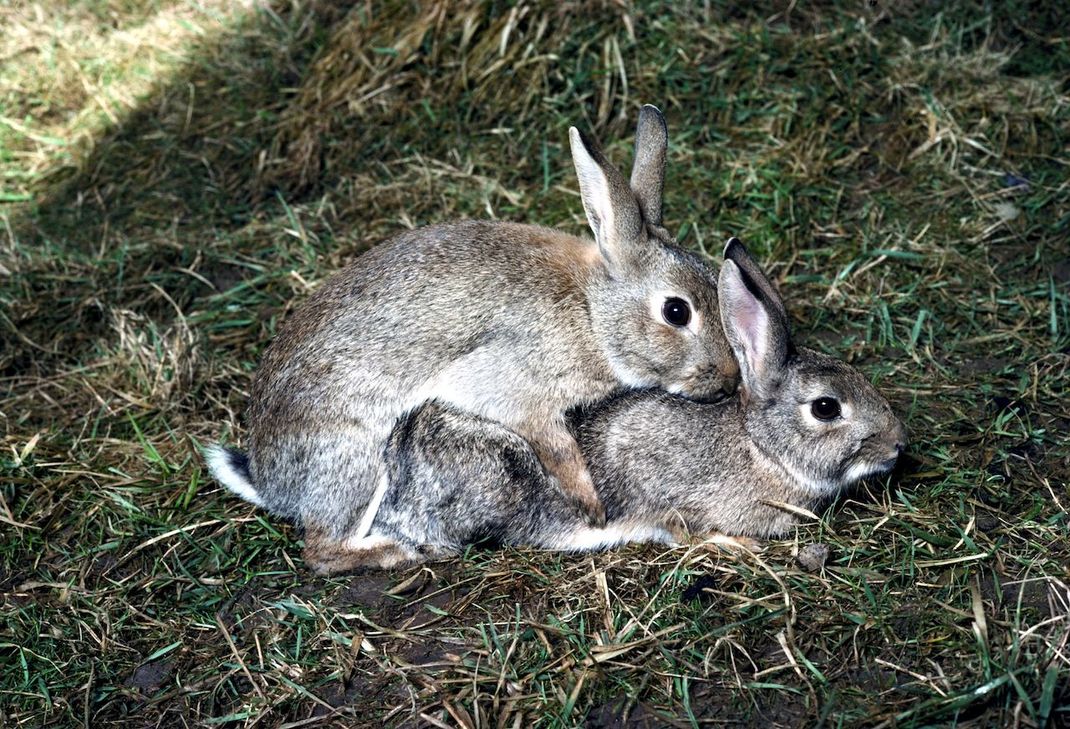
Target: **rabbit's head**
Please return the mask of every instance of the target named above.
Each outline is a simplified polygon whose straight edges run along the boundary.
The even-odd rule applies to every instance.
[[[740,387],[746,429],[754,446],[816,495],[831,495],[866,477],[891,470],[907,443],[907,432],[884,397],[858,371],[843,362],[809,349],[795,348],[791,342],[787,316],[779,295],[742,248],[733,241],[727,246],[719,280],[720,310],[726,336],[740,364]]]
[[[641,110],[636,137],[635,157],[630,183],[609,163],[594,144],[574,128],[570,129],[570,141],[584,207],[606,275],[593,285],[588,297],[593,328],[619,380],[630,387],[659,387],[695,399],[715,399],[733,390],[739,371],[723,333],[718,315],[715,272],[697,257],[676,247],[662,224],[662,199],[667,141],[665,121],[657,108],[647,105]]]

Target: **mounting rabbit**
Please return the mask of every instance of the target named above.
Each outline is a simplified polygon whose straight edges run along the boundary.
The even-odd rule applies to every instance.
[[[675,247],[661,223],[667,131],[660,111],[647,105],[640,112],[630,184],[575,127],[570,129],[570,146],[594,242],[545,228],[499,222],[462,222],[413,230],[374,248],[326,282],[284,324],[254,377],[248,411],[248,457],[214,446],[206,454],[213,475],[236,494],[279,515],[300,521],[306,529],[305,560],[319,572],[341,571],[369,561],[399,559],[367,535],[389,485],[384,449],[396,424],[424,403],[433,400],[506,427],[524,439],[563,493],[594,524],[605,519],[580,450],[566,423],[567,410],[599,400],[624,387],[660,387],[695,398],[713,399],[734,385],[739,371],[717,318],[716,278],[700,259]]]
[[[605,528],[590,527],[580,509],[557,492],[527,441],[505,427],[434,401],[412,412],[393,432],[388,450],[391,483],[367,540],[379,547],[365,565],[383,567],[456,553],[468,544],[487,541],[562,550],[592,550],[630,541],[680,542],[688,534],[719,533],[757,537],[781,536],[796,523],[796,516],[777,502],[816,511],[857,480],[891,470],[907,443],[906,431],[886,401],[859,372],[842,362],[812,350],[792,347],[785,308],[774,288],[738,241],[729,241],[719,279],[720,318],[741,370],[739,395],[721,403],[702,403],[651,390],[622,394],[579,415],[578,437],[608,516]]]

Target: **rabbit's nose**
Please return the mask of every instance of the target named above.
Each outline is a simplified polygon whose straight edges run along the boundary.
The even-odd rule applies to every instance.
[[[892,439],[894,443],[894,447],[898,454],[900,454],[905,451],[908,445],[908,435],[905,426],[900,422],[896,421],[895,429],[892,434]]]

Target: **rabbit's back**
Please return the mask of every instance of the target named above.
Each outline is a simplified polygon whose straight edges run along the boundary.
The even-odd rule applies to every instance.
[[[601,353],[592,340],[583,294],[585,281],[600,274],[595,243],[549,229],[516,224],[471,221],[430,227],[404,233],[369,251],[327,281],[289,318],[264,356],[253,385],[249,415],[252,428],[263,419],[278,418],[293,422],[319,416],[326,407],[344,417],[360,417],[371,407],[406,395],[418,403],[420,385],[437,378],[461,378],[453,386],[465,388],[465,379],[495,363],[501,366],[477,376],[484,382],[498,377],[527,379],[524,369],[550,369],[550,390],[554,373],[566,378],[583,362],[583,377],[599,380]],[[463,359],[467,369],[448,372]],[[506,355],[515,373],[504,372]],[[613,378],[607,369],[602,378],[608,384]]]
[[[755,536],[771,536],[786,532],[796,522],[791,513],[771,507],[765,502],[776,501],[799,503],[801,495],[777,473],[755,467],[755,453],[745,428],[744,407],[738,398],[715,403],[703,403],[657,391],[638,391],[617,396],[584,413],[578,426],[578,439],[611,521],[639,517],[653,521],[676,522],[694,533],[717,532]],[[817,499],[802,505],[816,508]]]

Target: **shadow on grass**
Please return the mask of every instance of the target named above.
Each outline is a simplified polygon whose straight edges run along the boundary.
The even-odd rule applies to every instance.
[[[57,170],[31,221],[37,237],[73,254],[76,249],[89,253],[105,249],[126,237],[168,231],[181,243],[185,230],[233,229],[248,223],[266,192],[264,160],[277,133],[278,117],[286,108],[331,25],[344,15],[337,5],[329,3],[296,5],[286,0],[277,0],[246,14],[224,36],[199,40],[191,62],[161,83],[121,124],[96,142],[88,158],[75,170]]]
[[[98,141],[78,168],[55,169],[46,179],[33,208],[12,219],[17,270],[11,281],[14,295],[7,325],[18,331],[18,342],[0,352],[0,375],[44,378],[105,355],[100,343],[117,337],[115,311],[124,310],[168,322],[199,298],[234,285],[248,274],[247,269],[224,262],[242,252],[228,250],[228,236],[254,221],[270,191],[261,162],[277,132],[278,116],[287,105],[330,26],[342,17],[337,5],[329,3],[296,4],[278,0],[247,14],[223,36],[200,39],[191,61],[172,76],[161,80],[155,90]]]

